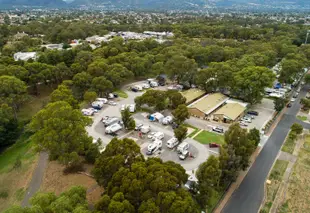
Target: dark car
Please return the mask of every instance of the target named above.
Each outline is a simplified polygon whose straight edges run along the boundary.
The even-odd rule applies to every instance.
[[[114,93],[113,92],[114,98],[118,98],[120,96],[118,94]]]
[[[209,143],[209,148],[217,148],[221,146],[215,143]]]
[[[287,105],[287,108],[289,108],[293,105],[292,104],[290,101]]]
[[[258,116],[260,114],[256,111],[248,111],[247,114],[252,115]]]
[[[180,126],[176,123],[174,122],[171,124],[173,129],[179,128],[177,127]]]
[[[132,88],[130,89],[134,92],[138,92],[138,89],[134,88]]]

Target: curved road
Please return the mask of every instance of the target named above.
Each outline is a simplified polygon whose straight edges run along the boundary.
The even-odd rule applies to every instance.
[[[296,122],[302,124],[306,129],[310,129],[310,124],[301,121],[296,119],[296,115],[301,107],[299,103],[301,98],[305,96],[309,87],[303,87],[298,98],[296,100],[292,107],[288,109],[281,119],[269,138],[259,155],[247,174],[243,181],[233,194],[230,199],[227,203],[222,212],[225,213],[257,213],[261,204],[263,200],[264,192],[264,185],[269,172],[287,135],[292,124]]]

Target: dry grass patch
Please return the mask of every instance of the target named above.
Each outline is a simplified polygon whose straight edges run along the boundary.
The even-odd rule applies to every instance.
[[[36,157],[22,162],[21,168],[15,169],[5,173],[1,173],[0,176],[0,193],[6,193],[7,196],[5,197],[0,198],[0,212],[1,212],[8,208],[12,205],[19,205],[23,199],[24,198],[24,194],[31,180],[32,176],[32,174],[36,166],[37,162],[37,155]]]
[[[96,180],[92,178],[83,174],[63,174],[64,166],[55,161],[49,161],[48,165],[43,178],[43,182],[41,186],[40,191],[45,192],[53,192],[57,195],[69,189],[73,186],[79,185],[84,187],[88,190],[87,197],[88,202],[92,204],[96,203],[100,197],[103,190],[101,187],[97,186]],[[86,172],[90,172],[93,167],[89,165],[85,165]]]
[[[260,213],[269,213],[270,210],[277,193],[282,181],[283,176],[285,172],[289,162],[288,161],[278,160],[277,160],[272,169],[268,179],[272,182],[266,186],[267,191],[265,199],[265,202],[261,210],[260,209]]]
[[[288,188],[284,202],[281,207],[279,212],[288,212],[301,213],[310,212],[310,177],[310,136],[308,135],[305,141],[303,146],[299,152],[298,158],[294,166],[291,176],[290,176]]]

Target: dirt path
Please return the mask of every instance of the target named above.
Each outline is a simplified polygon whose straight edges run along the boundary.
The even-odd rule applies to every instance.
[[[45,152],[41,152],[39,158],[37,166],[34,171],[32,177],[31,181],[26,192],[23,200],[21,205],[23,206],[21,207],[29,206],[29,201],[32,196],[38,191],[40,187],[42,182],[45,169],[47,167],[48,159],[48,154]]]

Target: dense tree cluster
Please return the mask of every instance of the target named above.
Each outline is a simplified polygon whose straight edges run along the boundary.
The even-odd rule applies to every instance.
[[[105,187],[105,193],[96,205],[96,210],[104,212],[156,212],[167,212],[171,213],[184,212],[199,212],[197,205],[188,192],[181,187],[187,180],[187,174],[182,166],[173,162],[164,162],[157,158],[150,158],[146,161],[140,151],[140,147],[133,141],[129,139],[118,140],[115,137],[108,145],[105,150],[96,161],[95,167],[93,172],[99,184]]]
[[[30,200],[31,207],[24,208],[17,206],[12,207],[5,211],[5,213],[40,213],[61,212],[84,213],[88,213],[92,212],[88,210],[88,204],[86,198],[86,191],[83,187],[75,186],[68,190],[64,192],[57,196],[53,193],[38,193],[33,197]]]

